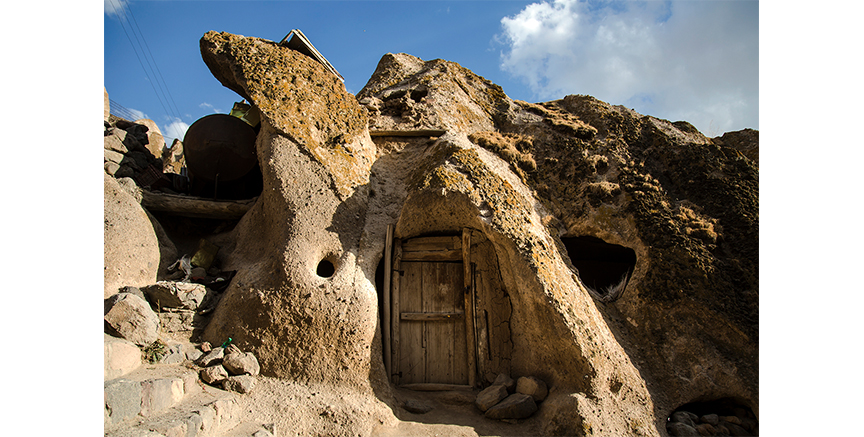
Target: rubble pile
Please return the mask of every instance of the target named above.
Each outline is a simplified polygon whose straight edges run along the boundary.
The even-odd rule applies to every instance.
[[[477,395],[475,404],[488,418],[506,421],[528,418],[538,410],[538,404],[548,396],[548,389],[544,381],[532,376],[520,377],[516,382],[506,374],[501,373],[492,384]]]

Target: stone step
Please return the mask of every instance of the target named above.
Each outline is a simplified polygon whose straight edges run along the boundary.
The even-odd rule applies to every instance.
[[[157,364],[145,366],[120,378],[105,381],[105,418],[104,423],[106,436],[146,435],[211,436],[239,425],[239,415],[237,409],[236,394],[203,384],[199,379],[197,371],[180,364]]]

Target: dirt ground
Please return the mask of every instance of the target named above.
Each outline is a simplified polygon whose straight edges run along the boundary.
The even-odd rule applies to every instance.
[[[260,377],[252,394],[239,396],[243,424],[227,435],[251,435],[255,428],[271,424],[275,425],[279,436],[338,434],[350,434],[349,428],[360,432],[361,423],[366,422],[362,416],[373,414],[353,396],[341,394],[337,388],[326,386],[303,385],[274,378]],[[474,400],[479,390],[462,390],[431,392],[423,392],[404,389],[394,389],[394,395],[399,405],[406,406],[416,414],[400,408],[393,412],[399,420],[394,427],[378,422],[370,434],[374,437],[411,436],[431,437],[436,436],[520,436],[538,435],[539,423],[535,417],[510,423],[486,418],[474,404]]]

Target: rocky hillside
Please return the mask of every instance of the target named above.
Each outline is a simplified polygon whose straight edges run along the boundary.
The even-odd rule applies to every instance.
[[[261,369],[255,391],[231,398],[245,411],[228,426],[206,428],[184,415],[185,435],[250,435],[254,433],[350,435],[505,434],[582,435],[758,435],[758,131],[747,130],[709,139],[687,122],[662,120],[578,94],[542,104],[511,100],[500,87],[454,63],[442,60],[425,61],[407,54],[385,54],[366,86],[355,96],[314,59],[268,40],[209,31],[201,40],[202,57],[216,78],[262,112],[255,146],[264,189],[232,218],[191,217],[146,205],[167,186],[106,174],[106,333],[123,337],[117,329],[108,329],[108,306],[130,292],[122,286],[149,287],[161,282],[201,285],[199,301],[170,310],[147,294],[141,301],[158,314],[154,334],[125,349],[148,350],[158,340],[185,352],[180,360],[206,377],[194,350],[228,341],[254,356]],[[459,265],[455,310],[408,310],[414,265],[433,271]],[[167,428],[146,425],[141,409],[116,422],[105,412],[115,436],[134,428],[165,434]],[[423,273],[436,290],[448,290],[447,274]],[[125,372],[106,369],[106,392],[116,389]],[[428,354],[429,363],[450,363],[445,377],[430,364],[414,374]],[[412,322],[449,317],[460,319],[455,325]],[[228,386],[206,386],[222,396]],[[208,370],[204,385],[221,371]],[[464,422],[469,430],[445,427]],[[144,366],[157,372],[166,363]]]

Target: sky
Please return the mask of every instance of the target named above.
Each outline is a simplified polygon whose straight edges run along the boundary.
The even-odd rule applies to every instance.
[[[154,119],[169,143],[180,137],[195,120],[213,113],[227,113],[240,96],[224,87],[211,74],[202,60],[197,43],[206,31],[215,30],[279,41],[293,29],[300,29],[343,76],[347,92],[360,92],[384,54],[403,52],[428,60],[439,58],[455,62],[501,86],[510,98],[532,102],[555,100],[570,94],[587,94],[614,105],[623,105],[640,113],[672,121],[686,120],[710,137],[745,128],[759,129],[759,3],[754,1],[581,1],[571,0],[531,1],[246,1],[104,0],[104,85],[112,102],[136,117]]]

